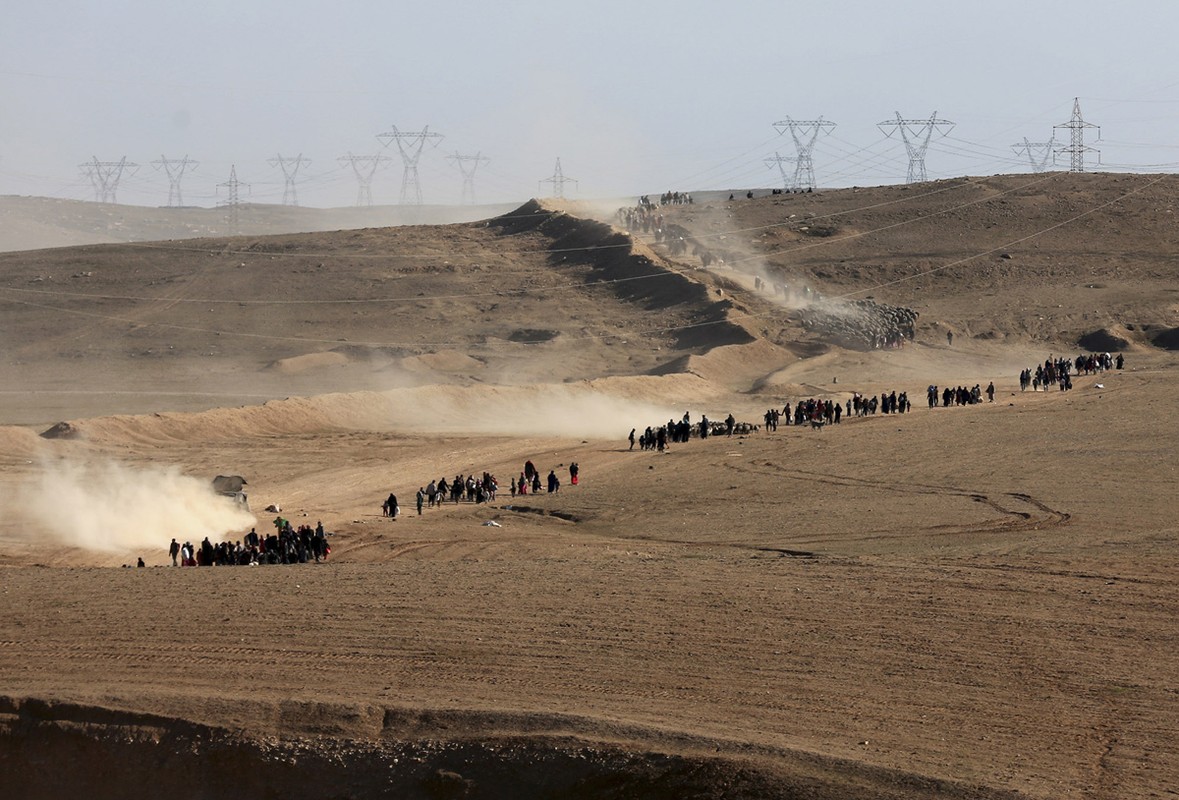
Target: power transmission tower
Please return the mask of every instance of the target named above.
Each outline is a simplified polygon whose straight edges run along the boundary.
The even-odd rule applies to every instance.
[[[285,181],[282,205],[298,206],[295,181],[300,167],[311,163],[310,159],[305,159],[301,154],[293,158],[284,158],[279,153],[277,157],[268,161],[271,166],[280,166],[284,174]]]
[[[1084,172],[1084,156],[1086,152],[1096,152],[1100,164],[1100,151],[1084,145],[1084,130],[1088,128],[1094,128],[1098,130],[1098,139],[1100,139],[1100,127],[1094,124],[1086,122],[1082,117],[1079,105],[1079,98],[1074,98],[1073,114],[1068,122],[1053,126],[1055,130],[1061,128],[1070,130],[1070,146],[1056,149],[1054,153],[1070,153],[1070,172]]]
[[[787,176],[784,163],[797,161],[797,159],[790,157],[784,157],[776,152],[774,157],[764,159],[767,167],[772,168],[776,163],[782,177],[783,184],[783,188],[787,190],[792,190],[797,188],[796,184],[792,183],[792,178]],[[797,169],[793,176],[793,180],[797,180]]]
[[[480,164],[489,162],[488,158],[482,156],[480,152],[473,156],[469,155],[461,155],[456,151],[454,155],[446,157],[447,159],[456,163],[463,176],[462,203],[475,205],[474,176]]]
[[[836,127],[836,123],[823,120],[821,116],[816,120],[795,121],[788,116],[785,120],[773,123],[781,136],[788,130],[793,138],[797,152],[793,189],[817,188],[812,157],[813,148],[820,133],[828,134]]]
[[[544,179],[538,182],[538,186],[544,183],[549,183],[553,185],[554,198],[564,199],[564,187],[566,183],[578,184],[577,180],[564,176],[561,165],[560,158],[557,158],[554,174],[550,178]]]
[[[925,156],[931,138],[936,129],[943,136],[947,135],[956,123],[936,118],[936,110],[928,120],[922,119],[903,119],[898,111],[895,118],[877,124],[886,137],[891,137],[892,133],[899,130],[909,156],[909,165],[906,183],[922,182],[927,180]],[[889,127],[893,131],[885,131]]]
[[[442,138],[442,134],[429,132],[427,124],[420,132],[401,132],[393,125],[392,131],[376,135],[387,148],[390,141],[396,142],[404,167],[400,204],[421,205],[423,201],[418,174],[418,162],[426,142],[431,140],[436,148]]]
[[[200,162],[189,159],[187,155],[180,159],[169,159],[161,154],[161,159],[151,162],[152,166],[158,171],[162,168],[168,176],[170,184],[168,207],[178,207],[183,205],[180,183],[185,172],[190,169],[196,169]]]
[[[1013,144],[1012,148],[1016,155],[1025,155],[1034,173],[1041,173],[1047,171],[1049,160],[1053,158],[1056,143],[1054,137],[1047,142],[1032,143],[1025,137],[1022,143]]]
[[[218,207],[224,207],[228,209],[228,219],[232,233],[238,233],[240,199],[239,192],[242,185],[249,189],[249,184],[244,184],[237,179],[235,165],[231,165],[231,171],[228,181],[218,184],[218,188],[227,188],[227,199],[218,203]]]
[[[99,161],[95,156],[92,161],[78,165],[81,170],[91,181],[95,189],[97,202],[115,204],[116,200],[116,192],[118,184],[125,170],[131,170],[131,175],[138,168],[138,164],[127,162],[125,155],[119,162],[107,161]]]
[[[374,173],[379,167],[381,163],[391,161],[390,157],[380,154],[368,156],[357,156],[349,152],[347,156],[338,157],[338,161],[350,163],[359,184],[356,206],[373,206],[371,184]]]

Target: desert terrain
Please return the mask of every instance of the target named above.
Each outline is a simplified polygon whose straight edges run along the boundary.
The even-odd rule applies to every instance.
[[[1177,473],[1179,286],[1176,177],[1049,173],[744,198],[721,193],[654,211],[681,242],[625,225],[614,204],[537,201],[469,223],[160,236],[131,212],[117,241],[0,254],[0,781],[17,797],[381,797],[1114,798],[1175,796],[1179,780]],[[907,392],[912,411],[673,443],[665,452],[629,450],[627,433],[689,415],[761,423],[764,411],[810,398],[849,398]],[[168,540],[235,539],[272,528],[272,504],[295,525],[324,523],[333,552],[324,564],[173,568]],[[1074,377],[1072,390],[1020,391],[1018,372],[1055,357],[1107,351],[1124,355],[1125,369]],[[497,499],[414,510],[414,491],[435,479],[488,471],[499,478]],[[994,403],[927,409],[926,388],[994,383]],[[506,487],[527,460],[562,479],[560,492],[512,497]],[[252,516],[211,492],[216,474],[246,476]],[[872,340],[902,308],[917,312],[912,339],[896,348]],[[379,506],[391,491],[402,508],[394,521]]]

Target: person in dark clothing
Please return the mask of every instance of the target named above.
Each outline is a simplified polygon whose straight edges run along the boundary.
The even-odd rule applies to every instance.
[[[169,548],[169,554],[171,558],[173,566],[178,566],[177,559],[180,550],[180,546],[174,537],[171,541]]]
[[[547,482],[548,486],[547,487],[548,493],[554,493],[559,491],[560,484],[555,472],[551,470],[548,476]]]

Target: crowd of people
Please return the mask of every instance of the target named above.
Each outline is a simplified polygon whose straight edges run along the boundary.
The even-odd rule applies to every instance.
[[[317,563],[327,559],[331,550],[323,524],[295,526],[279,515],[273,521],[275,531],[262,537],[254,528],[240,540],[214,543],[207,537],[197,546],[173,538],[168,549],[173,566],[206,566]],[[766,432],[776,432],[779,426],[812,426],[839,425],[843,418],[912,412],[907,393],[894,391],[866,396],[854,391],[847,400],[813,397],[765,410],[762,418]],[[690,439],[747,434],[760,430],[760,425],[738,421],[730,412],[723,421],[715,421],[702,414],[696,422],[687,411],[680,419],[645,427],[640,435],[634,427],[628,435],[629,449],[664,452],[673,443],[687,443]],[[1046,359],[1043,363],[1019,372],[1020,389],[1037,391],[1055,384],[1062,390],[1072,389],[1071,374],[1088,375],[1125,367],[1125,356],[1106,353]],[[444,477],[420,487],[414,496],[418,516],[427,508],[441,507],[448,499],[453,504],[466,502],[478,505],[495,501],[499,484],[494,475],[485,470],[481,476],[456,474],[451,481]],[[931,385],[927,387],[928,408],[975,405],[984,402],[993,403],[996,390],[993,381],[984,390],[978,382],[972,388]],[[545,492],[552,494],[559,492],[562,483],[553,468],[544,479],[532,461],[527,459],[519,475],[509,481],[512,498]],[[396,495],[392,493],[382,503],[382,515],[395,519],[401,512]],[[567,466],[571,485],[578,485],[580,466],[574,461]],[[145,566],[141,557],[137,566]]]
[[[781,409],[775,407],[765,410],[760,424],[737,421],[731,413],[721,422],[712,421],[704,414],[695,424],[691,420],[690,413],[686,412],[680,420],[670,420],[664,424],[647,426],[637,437],[638,428],[632,428],[627,438],[630,451],[638,444],[641,451],[664,452],[672,443],[686,443],[692,438],[706,439],[710,436],[727,436],[748,434],[760,431],[763,424],[766,431],[773,432],[778,430],[779,425],[820,427],[829,424],[839,425],[844,416],[866,416],[878,414],[906,413],[912,409],[906,392],[898,393],[894,391],[866,397],[856,391],[844,404],[838,400],[814,397],[800,400],[793,406],[787,401]]]
[[[496,501],[499,489],[499,480],[491,473],[485,470],[481,475],[469,474],[464,478],[461,472],[448,481],[445,476],[418,488],[415,494],[415,506],[417,515],[422,516],[425,510],[440,507],[448,501],[453,504],[470,503],[477,505]],[[559,491],[561,483],[555,471],[551,469],[546,479],[542,479],[540,472],[531,460],[527,460],[518,476],[510,480],[511,497],[539,494],[547,489],[548,494]],[[392,492],[382,504],[382,514],[395,520],[401,513],[396,496]],[[577,485],[579,480],[579,465],[575,462],[569,465],[570,480],[573,485]]]
[[[702,415],[698,422],[692,423],[690,413],[686,412],[680,420],[671,419],[665,424],[654,426],[647,426],[643,432],[636,437],[637,428],[632,428],[628,436],[629,449],[633,450],[637,441],[641,450],[652,450],[663,452],[670,444],[687,442],[691,437],[707,438],[711,436],[731,436],[735,434],[746,434],[758,431],[761,427],[757,424],[737,421],[731,413],[722,421],[713,421]]]
[[[520,474],[519,479],[513,479],[511,485],[511,497],[541,494],[543,487],[550,495],[560,490],[561,482],[554,468],[549,473],[542,486],[540,473],[531,460],[527,460]],[[578,462],[572,462],[568,467],[571,485],[578,485],[580,468]]]
[[[289,521],[279,516],[273,522],[276,532],[262,536],[254,528],[240,540],[214,543],[206,536],[196,548],[188,540],[181,545],[174,537],[168,547],[173,566],[223,566],[234,565],[247,566],[319,562],[327,559],[331,551],[322,522],[318,522],[315,528],[304,524],[295,529]]]
[[[689,193],[669,190],[661,195],[659,199],[659,205],[663,206],[670,205],[689,205],[693,204],[693,199]],[[644,195],[639,198],[639,204],[649,206],[653,205],[649,195]]]
[[[941,389],[936,385],[930,385],[927,389],[927,399],[928,407],[932,409],[939,406],[939,397],[941,407],[974,405],[981,402],[985,392],[988,402],[994,402],[995,387],[992,381],[984,391],[978,383],[969,389],[963,386],[953,387],[948,386]]]
[[[683,226],[668,222],[660,209],[663,205],[688,204],[692,202],[689,195],[673,192],[663,195],[659,204],[653,204],[648,196],[641,196],[636,206],[620,207],[616,213],[619,224],[632,234],[640,232],[653,236],[655,243],[664,245],[671,256],[679,256],[689,251],[701,261],[702,266],[709,267],[719,256],[699,241]]]
[[[1109,352],[1101,354],[1080,354],[1073,359],[1065,357],[1055,358],[1051,356],[1042,364],[1037,364],[1034,371],[1030,367],[1022,370],[1019,377],[1021,391],[1025,391],[1030,387],[1033,391],[1046,390],[1054,384],[1059,390],[1066,391],[1072,389],[1072,373],[1075,368],[1076,375],[1091,375],[1113,369],[1122,370],[1125,363],[1124,355],[1120,353],[1114,358]]]
[[[867,396],[855,391],[846,401],[814,397],[800,400],[794,405],[787,401],[781,409],[769,407],[762,416],[765,431],[776,432],[780,425],[821,427],[827,425],[839,425],[842,418],[911,413],[912,405],[907,393],[894,391]],[[683,443],[694,437],[703,439],[709,436],[753,433],[762,426],[736,422],[731,413],[724,422],[713,422],[702,414],[698,423],[691,423],[689,413],[685,413],[680,421],[670,420],[667,424],[647,426],[636,438],[637,428],[632,428],[628,436],[629,449],[633,451],[637,442],[641,451],[664,452],[671,443]],[[1020,373],[1021,388],[1046,386],[1058,382],[1062,389],[1071,388],[1070,373],[1074,369],[1087,375],[1109,369],[1123,369],[1125,359],[1120,353],[1116,358],[1105,355],[1080,355],[1076,359],[1050,358],[1034,370],[1028,369]],[[990,381],[984,389],[978,382],[971,388],[931,385],[927,387],[928,408],[975,405],[984,402],[993,403],[996,391],[994,383]]]
[[[484,471],[480,477],[470,473],[464,478],[460,472],[448,481],[445,476],[419,487],[415,494],[415,506],[418,517],[423,514],[424,509],[439,507],[449,500],[453,504],[464,502],[479,504],[495,501],[498,489],[498,481],[490,472]],[[391,493],[382,505],[383,515],[395,519],[401,513],[395,493]]]

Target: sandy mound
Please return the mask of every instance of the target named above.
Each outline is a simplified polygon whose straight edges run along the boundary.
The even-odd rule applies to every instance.
[[[392,225],[436,225],[479,220],[510,211],[512,206],[504,204],[472,206],[395,206],[347,207],[329,209],[249,203],[242,205],[236,226],[230,226],[222,208],[160,208],[36,197],[0,196],[0,218],[5,219],[0,234],[0,251],[21,251],[86,244],[174,239],[230,235],[236,232],[251,235],[386,227]]]
[[[1169,350],[1179,350],[1179,327],[1166,329],[1158,334],[1151,340],[1153,345],[1157,347]]]
[[[303,355],[280,359],[268,365],[266,369],[288,375],[347,364],[349,360],[348,356],[343,353],[331,351],[333,352],[308,353]]]
[[[43,442],[37,434],[29,429],[12,426],[0,426],[0,452],[9,457],[26,458],[36,454],[43,446]]]
[[[697,376],[679,375],[622,377],[574,383],[515,386],[478,385],[474,386],[433,385],[376,392],[341,393],[272,401],[262,405],[202,412],[112,416],[64,423],[92,444],[129,446],[189,442],[209,442],[349,430],[386,431],[428,431],[467,434],[604,436],[612,438],[625,434],[618,427],[640,419],[665,419],[684,401],[717,394],[719,389]]]
[[[1128,350],[1131,345],[1129,339],[1109,328],[1103,328],[1085,334],[1078,338],[1077,345],[1085,350],[1096,353],[1107,352],[1116,352]]]
[[[763,340],[758,340],[751,343],[718,347],[702,355],[686,355],[668,363],[656,374],[670,374],[684,372],[697,376],[706,381],[735,390],[744,391],[768,374],[776,371],[795,361],[795,357],[783,349]]]
[[[485,366],[483,362],[466,354],[453,350],[442,350],[437,352],[408,357],[400,361],[403,368],[413,371],[460,372],[468,372],[481,369]]]

